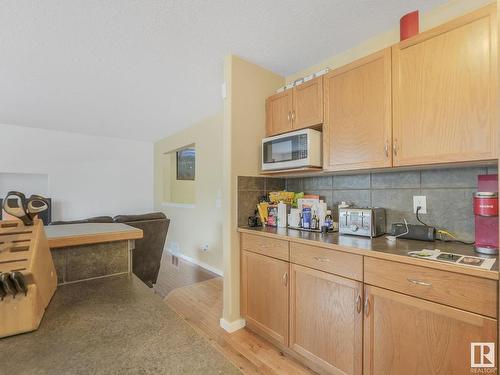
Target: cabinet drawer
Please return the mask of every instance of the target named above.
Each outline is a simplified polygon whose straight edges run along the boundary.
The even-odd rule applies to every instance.
[[[364,279],[365,283],[399,292],[465,310],[496,318],[497,314],[497,281],[445,271],[437,270],[419,266],[410,265],[367,257],[364,258]]]
[[[289,250],[288,241],[279,239],[275,239],[263,236],[249,234],[243,233],[241,236],[241,248],[248,251],[288,261],[289,259]]]
[[[291,242],[290,245],[290,261],[293,263],[324,271],[330,273],[361,281],[363,276],[363,263],[362,256],[324,248]]]

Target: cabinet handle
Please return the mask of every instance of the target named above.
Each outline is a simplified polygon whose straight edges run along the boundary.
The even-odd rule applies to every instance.
[[[424,286],[432,286],[432,283],[427,282],[419,280],[408,278],[407,277],[407,281],[414,284]]]
[[[397,156],[398,152],[398,149],[397,140],[394,140],[393,148],[393,152],[394,156]]]
[[[292,111],[292,116],[291,114],[292,121],[295,121],[295,111]]]
[[[370,312],[370,301],[368,296],[366,296],[365,299],[364,305],[364,309],[366,317],[368,317]]]
[[[291,111],[289,111],[288,114],[287,118],[289,123],[291,120]]]
[[[328,258],[323,257],[319,257],[315,256],[314,259],[319,262],[330,262],[330,259]]]
[[[362,304],[362,299],[360,294],[358,294],[356,301],[356,309],[359,314],[361,312]]]
[[[389,145],[387,140],[386,140],[384,148],[386,158],[390,157],[389,156]]]
[[[288,283],[288,272],[285,272],[283,275],[283,282],[286,287]]]

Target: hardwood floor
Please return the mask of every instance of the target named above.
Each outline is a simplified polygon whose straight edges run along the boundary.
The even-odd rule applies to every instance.
[[[177,288],[194,284],[203,281],[219,277],[218,275],[192,263],[175,256],[168,252],[165,252],[162,257],[160,268],[157,281],[154,287],[155,292],[159,294],[163,297],[167,296],[170,292]]]
[[[245,328],[231,334],[222,329],[219,324],[219,320],[222,314],[222,278],[219,277],[176,289],[170,292],[165,299],[166,303],[200,334],[206,337],[214,347],[218,350],[245,374],[265,374],[310,375],[315,373],[288,356],[284,355],[281,351],[259,336]]]

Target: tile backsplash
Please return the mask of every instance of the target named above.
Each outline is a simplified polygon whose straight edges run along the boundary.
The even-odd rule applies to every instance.
[[[427,196],[427,215],[421,215],[421,219],[430,225],[449,230],[458,235],[461,239],[469,241],[474,239],[474,218],[472,208],[472,196],[477,188],[477,175],[498,173],[496,166],[483,166],[479,167],[426,169],[406,171],[392,171],[342,175],[287,178],[238,177],[238,215],[239,225],[246,225],[248,216],[252,214],[259,197],[270,191],[281,189],[319,195],[337,215],[336,206],[343,201],[359,206],[384,207],[386,211],[388,229],[392,223],[401,222],[405,218],[410,223],[417,223],[413,210],[413,195],[423,195]]]

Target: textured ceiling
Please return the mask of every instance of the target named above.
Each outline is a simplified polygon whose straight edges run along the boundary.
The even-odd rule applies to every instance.
[[[426,10],[445,1],[440,0],[96,0],[0,0],[0,123],[144,140],[155,140],[187,127],[195,121],[221,110],[220,86],[223,80],[223,60],[225,55],[233,53],[285,76],[345,50],[378,33],[396,26],[401,15],[415,9]]]

